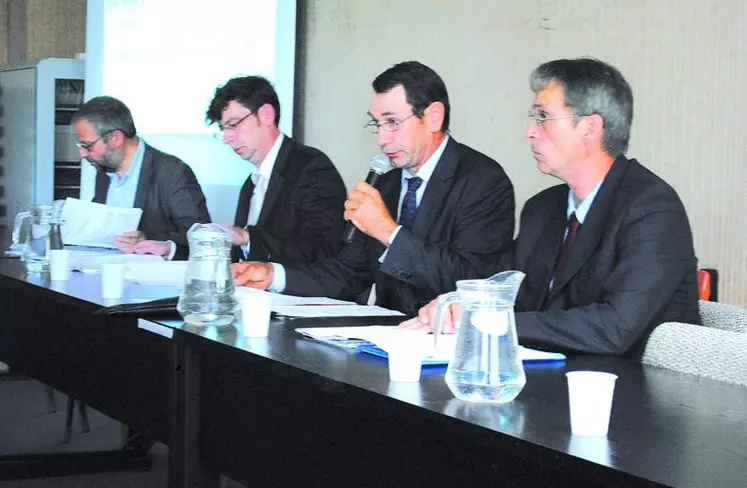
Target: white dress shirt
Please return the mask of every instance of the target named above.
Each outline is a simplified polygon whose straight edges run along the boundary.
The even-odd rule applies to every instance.
[[[269,184],[273,169],[275,165],[278,154],[284,138],[284,134],[280,133],[267,155],[260,164],[258,169],[253,172],[250,176],[255,186],[251,197],[247,222],[248,226],[255,226],[259,219]],[[241,247],[245,258],[248,258],[251,244],[251,235],[250,240],[246,245]]]

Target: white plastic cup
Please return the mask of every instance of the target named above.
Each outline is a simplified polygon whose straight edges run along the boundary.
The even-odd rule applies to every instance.
[[[70,273],[70,250],[49,250],[49,265],[50,279],[53,281],[65,281],[69,279]]]
[[[586,436],[607,436],[614,390],[617,376],[610,373],[591,371],[575,371],[566,373],[568,383],[571,429],[573,435]]]
[[[124,263],[105,263],[101,265],[102,287],[102,298],[122,298],[124,287],[125,265]]]
[[[426,334],[414,331],[396,329],[389,338],[386,350],[388,354],[389,372],[390,381],[395,382],[419,382],[421,373],[423,359],[425,356],[425,341],[429,339]]]
[[[267,337],[269,331],[269,327],[272,303],[272,297],[265,294],[248,294],[242,300],[242,304],[241,311],[243,335],[246,337]]]

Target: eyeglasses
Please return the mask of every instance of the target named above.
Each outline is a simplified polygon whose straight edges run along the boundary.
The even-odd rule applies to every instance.
[[[107,131],[102,134],[96,139],[93,141],[89,142],[77,141],[75,144],[77,148],[82,149],[89,151],[96,143],[112,133],[120,129],[112,129],[114,130]]]
[[[373,134],[378,134],[381,128],[386,132],[395,132],[399,130],[402,123],[416,115],[417,114],[413,113],[405,118],[400,120],[390,119],[384,122],[380,123],[375,120],[372,120],[363,126],[365,127],[363,128],[370,129]]]
[[[553,116],[549,116],[543,112],[529,109],[527,113],[528,117],[533,120],[536,125],[542,125],[545,121],[568,119],[578,119],[587,117],[591,114],[577,115]]]
[[[255,112],[250,112],[246,114],[246,115],[235,122],[227,122],[226,124],[222,125],[219,124],[217,131],[212,134],[215,139],[222,140],[224,135],[224,132],[229,131],[235,131],[240,124]]]

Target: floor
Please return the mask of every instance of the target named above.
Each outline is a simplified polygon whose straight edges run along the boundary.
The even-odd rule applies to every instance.
[[[0,456],[9,455],[51,453],[117,449],[122,443],[122,425],[93,409],[88,409],[90,431],[86,433],[81,432],[80,418],[76,412],[73,422],[73,433],[69,443],[63,443],[65,419],[66,395],[54,392],[55,411],[48,401],[48,389],[44,384],[12,371],[0,373]],[[96,487],[119,488],[163,488],[167,486],[168,464],[168,447],[157,442],[149,453],[153,463],[149,470],[110,471],[91,474],[3,481],[3,473],[0,471],[0,488],[92,488]],[[241,484],[224,477],[221,481],[221,488],[244,488]]]
[[[27,453],[70,452],[85,450],[105,450],[118,448],[121,437],[121,424],[89,408],[90,433],[81,433],[79,416],[74,418],[72,439],[68,444],[63,444],[66,397],[59,393],[55,393],[56,412],[48,411],[47,386],[12,372],[0,375],[0,456]],[[95,474],[21,480],[0,481],[0,488],[71,488],[98,487],[117,488],[121,487],[162,488],[167,485],[167,463],[168,447],[156,443],[150,454],[154,464],[149,470],[113,471]]]

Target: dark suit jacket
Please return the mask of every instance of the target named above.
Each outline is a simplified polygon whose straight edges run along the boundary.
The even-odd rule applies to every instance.
[[[498,163],[451,138],[448,142],[427,186],[416,214],[412,230],[402,228],[394,240],[383,263],[378,262],[386,247],[378,241],[362,233],[357,233],[352,242],[345,245],[337,256],[318,263],[286,267],[286,293],[294,295],[317,295],[350,299],[376,282],[377,304],[413,315],[422,306],[441,293],[454,290],[456,280],[485,277],[491,266],[509,246],[513,235],[515,203],[512,184]],[[401,185],[401,170],[393,170],[380,177],[377,187],[391,215],[396,218]]]
[[[527,273],[516,302],[518,336],[522,343],[546,346],[553,349],[591,353],[634,356],[639,354],[652,329],[665,321],[678,321],[699,324],[696,260],[691,231],[684,207],[674,189],[636,161],[619,156],[609,171],[576,238],[572,252],[550,293],[548,288],[565,231],[569,186],[561,185],[547,189],[529,200],[523,209],[515,251],[515,267]]]
[[[245,227],[249,231],[251,244],[248,261],[271,261],[283,264],[297,262],[313,262],[336,254],[342,243],[344,203],[346,198],[346,190],[341,176],[329,158],[319,150],[302,145],[285,135],[278,153],[260,214],[256,226],[246,226],[254,184],[248,177],[240,192],[234,223],[237,227]],[[234,247],[234,260],[243,259],[243,253],[238,247]]]
[[[206,205],[206,200],[197,179],[189,166],[174,156],[162,152],[146,144],[133,207],[143,210],[138,230],[142,230],[147,239],[163,241],[171,240],[178,246],[174,259],[186,259],[188,255],[188,245],[186,233],[194,223],[207,223],[211,221]],[[110,179],[104,172],[98,172],[96,178],[95,193],[93,201],[97,203],[105,203]]]

